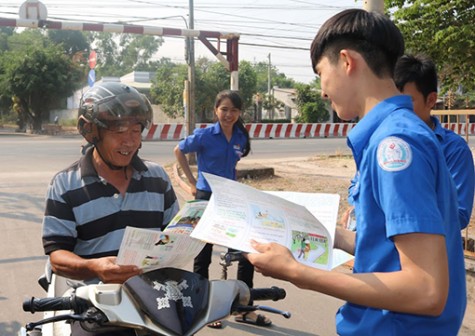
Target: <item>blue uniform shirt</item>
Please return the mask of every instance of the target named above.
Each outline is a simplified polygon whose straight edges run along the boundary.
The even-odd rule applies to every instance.
[[[337,313],[337,331],[339,335],[456,335],[462,323],[466,302],[466,284],[463,252],[458,219],[456,191],[439,144],[433,132],[412,110],[412,104],[410,96],[395,96],[378,104],[353,128],[348,137],[348,145],[352,149],[359,175],[359,184],[353,195],[358,228],[356,233],[354,273],[385,272],[393,272],[401,269],[398,252],[393,242],[393,236],[414,233],[442,234],[446,240],[450,281],[448,299],[443,313],[436,317],[400,313],[346,303]]]
[[[457,190],[459,219],[461,229],[465,229],[469,223],[473,206],[475,186],[475,177],[474,164],[472,154],[465,140],[457,134],[450,130],[443,128],[437,117],[431,117],[434,124],[434,132],[438,139],[442,149],[448,168],[453,179]],[[357,172],[350,183],[348,191],[348,203],[353,206],[353,194],[358,193],[359,183],[359,176]]]
[[[439,140],[445,157],[447,165],[456,186],[458,199],[458,207],[460,224],[462,229],[466,228],[470,220],[473,206],[475,185],[475,181],[474,164],[472,154],[466,142],[462,137],[450,130],[443,128],[437,117],[431,117],[434,124],[434,132]]]
[[[242,151],[247,141],[245,134],[234,124],[232,136],[229,143],[221,130],[219,122],[216,123],[204,129],[195,129],[193,134],[179,142],[179,149],[184,153],[196,152],[197,156],[198,176],[196,188],[203,191],[211,191],[210,187],[203,175],[203,171],[233,180],[236,180],[236,166],[242,155]]]

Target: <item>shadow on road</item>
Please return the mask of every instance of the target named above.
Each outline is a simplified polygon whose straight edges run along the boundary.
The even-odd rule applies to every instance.
[[[285,324],[285,318],[277,322],[275,316],[273,319],[273,324],[269,327],[264,327],[252,326],[232,321],[226,320],[223,321],[223,332],[226,333],[226,329],[231,329],[244,331],[248,333],[253,335],[268,336],[290,335],[299,336],[320,336],[317,334],[300,331],[295,329],[286,328],[278,326],[278,324]]]
[[[22,326],[17,322],[11,322],[7,323],[0,323],[0,335],[5,336],[17,336],[20,329]]]

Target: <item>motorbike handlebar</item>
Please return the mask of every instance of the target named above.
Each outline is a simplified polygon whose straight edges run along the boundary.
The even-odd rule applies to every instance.
[[[82,299],[81,299],[74,296],[70,297],[64,297],[42,298],[37,298],[33,297],[23,302],[23,309],[25,312],[29,312],[33,313],[37,312],[54,311],[69,310],[73,310],[74,312],[79,313],[87,309],[88,305],[86,301]]]
[[[268,300],[276,301],[284,299],[286,296],[286,292],[284,289],[274,286],[270,288],[256,288],[250,289],[251,300],[257,301]]]

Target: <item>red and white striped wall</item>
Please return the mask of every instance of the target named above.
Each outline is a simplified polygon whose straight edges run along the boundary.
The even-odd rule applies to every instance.
[[[280,124],[259,123],[245,124],[251,138],[304,138],[327,137],[345,137],[354,125],[351,123],[330,123],[308,124]],[[143,139],[151,141],[154,140],[178,140],[185,137],[185,124],[153,124],[150,129],[144,130]],[[211,124],[203,123],[196,124],[196,128],[205,128]]]
[[[354,127],[355,123],[325,123],[303,124],[292,123],[282,124],[258,123],[246,124],[248,130],[251,138],[258,139],[256,138],[267,139],[274,138],[278,139],[285,138],[307,138],[330,137],[346,137],[349,131]],[[143,139],[147,141],[166,140],[180,140],[186,136],[184,124],[171,124],[153,124],[148,130],[144,130]],[[442,125],[461,135],[465,135],[466,129],[466,124],[444,123]],[[475,123],[469,124],[469,135],[475,135]],[[204,123],[196,124],[196,128],[204,128],[212,124]]]
[[[246,125],[252,139],[253,138],[304,138],[327,137],[345,137],[355,124],[349,123],[326,123],[304,124],[292,124],[250,124]]]

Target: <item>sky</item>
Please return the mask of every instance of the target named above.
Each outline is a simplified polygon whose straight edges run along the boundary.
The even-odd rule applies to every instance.
[[[190,25],[189,14],[189,3],[193,2],[194,30],[240,33],[239,46],[239,60],[270,63],[287,76],[299,82],[310,83],[315,77],[310,65],[309,47],[320,26],[331,16],[347,8],[363,8],[363,0],[237,0],[118,0],[41,0],[48,10],[48,20],[86,22],[133,24],[151,26],[177,28],[183,29]],[[185,63],[184,52],[184,39],[166,36],[155,58],[167,57],[177,63]],[[0,4],[0,18],[18,18],[19,7],[25,0],[2,0]],[[195,43],[195,58],[205,57],[216,61],[215,57],[198,39]]]

